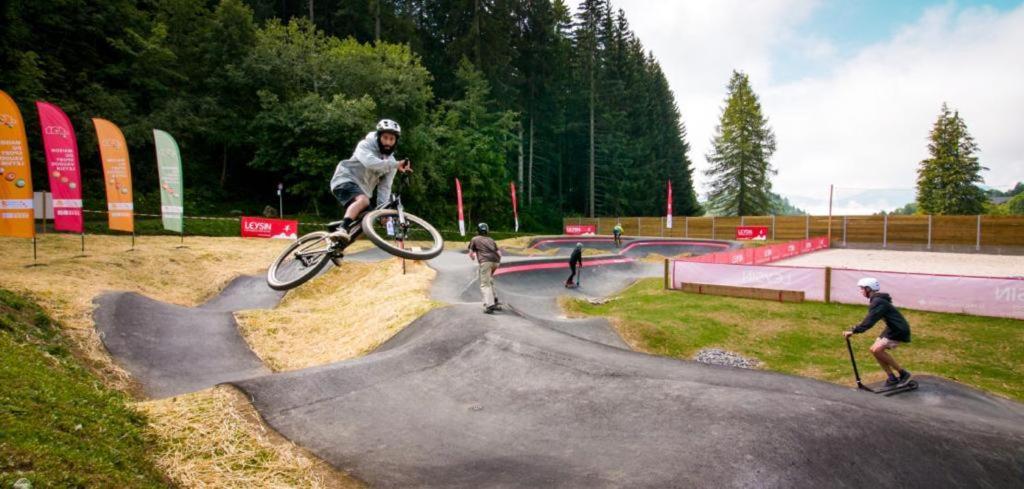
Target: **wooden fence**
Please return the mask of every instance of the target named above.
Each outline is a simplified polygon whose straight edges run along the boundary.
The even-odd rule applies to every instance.
[[[832,246],[932,249],[949,249],[961,251],[979,250],[1011,251],[1015,248],[1024,249],[1024,216],[831,216]],[[829,216],[803,216],[688,217],[674,217],[672,229],[665,227],[665,217],[640,217],[564,218],[564,224],[596,225],[598,234],[609,235],[617,222],[621,223],[625,236],[669,237],[734,240],[736,226],[768,226],[768,238],[774,240],[792,240],[827,235],[829,230]]]

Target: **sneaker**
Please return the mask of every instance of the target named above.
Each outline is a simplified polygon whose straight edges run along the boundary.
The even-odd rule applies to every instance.
[[[905,383],[910,380],[911,376],[910,372],[901,369],[900,374],[898,379],[898,383],[901,384]]]
[[[890,375],[886,381],[885,382],[885,387],[890,387],[898,385],[900,382],[898,378],[894,376]]]
[[[494,314],[495,310],[495,306],[492,305],[485,308],[484,313],[487,314]]]
[[[339,243],[343,243],[347,244],[350,240],[350,234],[345,230],[340,228],[328,234],[328,238],[334,241]]]

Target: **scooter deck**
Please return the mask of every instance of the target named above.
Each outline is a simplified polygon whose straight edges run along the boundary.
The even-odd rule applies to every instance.
[[[894,386],[885,386],[883,382],[876,383],[864,386],[864,390],[877,394],[889,396],[918,389],[918,383],[914,380],[910,380],[907,382],[902,384],[898,384]]]

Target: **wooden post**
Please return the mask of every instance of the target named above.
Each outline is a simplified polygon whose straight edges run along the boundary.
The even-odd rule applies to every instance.
[[[641,234],[641,218],[639,217],[637,217],[637,236],[640,236]]]
[[[715,216],[712,216],[712,235],[711,239],[715,239],[716,233],[716,227]]]
[[[688,216],[684,216],[684,238],[688,238]]]
[[[776,238],[775,236],[776,222],[776,216],[772,214],[771,219],[772,234],[772,238],[773,242]]]
[[[831,267],[825,267],[824,286],[824,300],[826,304],[830,303],[831,293]]]
[[[977,215],[977,222],[976,245],[976,251],[980,251],[981,237],[981,215]]]
[[[832,213],[833,195],[834,185],[830,183],[829,200],[828,227],[828,241],[830,248],[832,243]]]
[[[848,216],[843,215],[843,246],[846,247],[847,245],[847,226]]]
[[[932,215],[928,214],[928,228],[927,245],[927,249],[930,250],[932,249]]]
[[[887,248],[887,240],[888,218],[888,214],[883,215],[883,248]]]
[[[805,214],[805,239],[809,239],[809,214]]]
[[[669,268],[670,266],[668,257],[664,261],[664,288],[667,290],[671,289],[669,274]]]

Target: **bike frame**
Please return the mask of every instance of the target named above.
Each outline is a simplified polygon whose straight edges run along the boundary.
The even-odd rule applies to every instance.
[[[409,227],[407,220],[405,219],[404,208],[401,202],[401,198],[399,194],[392,194],[390,201],[385,205],[372,210],[386,209],[396,209],[398,212],[398,222],[395,223],[395,232],[396,239],[399,243],[403,243]],[[309,266],[313,259],[324,254],[329,254],[333,257],[338,256],[342,250],[338,248],[336,243],[332,243],[328,249],[304,253],[296,251],[293,255],[305,266]],[[368,208],[359,214],[350,229],[350,242],[356,240],[362,233],[362,219],[371,209]]]

